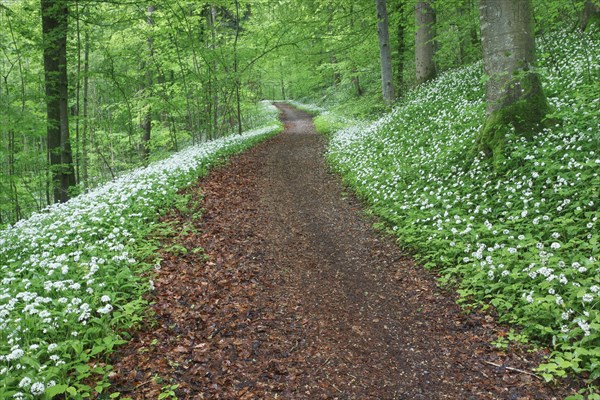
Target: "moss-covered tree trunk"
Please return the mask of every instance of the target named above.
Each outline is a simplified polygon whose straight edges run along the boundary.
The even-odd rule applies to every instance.
[[[512,126],[519,135],[530,137],[539,126],[549,109],[538,75],[535,71],[535,50],[532,9],[530,0],[481,0],[480,5],[481,40],[483,52],[485,72],[488,78],[486,86],[486,121],[477,141],[477,149],[499,161],[503,158],[503,148],[506,134]]]

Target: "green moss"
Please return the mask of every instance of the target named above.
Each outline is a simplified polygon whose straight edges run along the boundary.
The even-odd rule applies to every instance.
[[[512,129],[519,135],[529,139],[547,122],[545,118],[549,111],[550,107],[545,96],[538,76],[533,73],[527,73],[523,76],[518,76],[507,84],[511,88],[521,87],[518,91],[522,95],[514,96],[516,91],[507,90],[507,94],[503,100],[501,105],[489,115],[476,141],[475,149],[477,153],[483,152],[487,156],[493,159],[493,163],[496,168],[500,167],[505,159],[504,148],[507,133]]]

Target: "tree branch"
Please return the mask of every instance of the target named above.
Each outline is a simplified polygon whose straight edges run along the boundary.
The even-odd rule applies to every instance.
[[[543,380],[543,378],[538,375],[528,371],[523,370],[516,368],[505,366],[501,364],[497,364],[489,361],[482,361],[487,364],[495,367],[525,374],[535,377],[538,379]]]

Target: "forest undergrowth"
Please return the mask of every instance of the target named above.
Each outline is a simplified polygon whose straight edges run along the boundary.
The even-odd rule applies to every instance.
[[[484,77],[480,63],[443,73],[439,78],[406,94],[393,111],[374,122],[363,122],[309,105],[301,107],[319,114],[314,124],[331,138],[327,156],[331,165],[384,222],[380,225],[398,237],[400,245],[413,250],[426,267],[437,269],[442,283],[457,286],[465,307],[492,308],[500,320],[519,327],[496,340],[497,346],[510,346],[512,340],[552,346],[551,357],[538,371],[547,381],[574,373],[588,382],[588,399],[599,399],[600,357],[599,193],[600,143],[598,115],[600,110],[600,40],[572,33],[558,33],[539,40],[540,71],[556,125],[539,131],[529,142],[513,131],[509,134],[503,164],[495,165],[472,149],[485,117]],[[111,367],[103,362],[114,347],[127,339],[126,331],[141,321],[148,306],[142,296],[152,288],[151,277],[161,233],[168,235],[170,227],[158,224],[159,216],[170,208],[187,204],[178,192],[225,158],[279,132],[276,109],[269,107],[268,115],[273,124],[238,136],[231,136],[190,148],[144,168],[137,169],[64,204],[53,206],[0,232],[0,398],[84,397],[105,392]]]
[[[102,393],[109,385],[107,377],[112,367],[103,362],[115,347],[127,339],[127,330],[133,327],[145,317],[148,305],[142,295],[152,289],[152,269],[158,262],[155,251],[160,245],[161,235],[169,235],[170,227],[159,224],[159,217],[170,208],[186,205],[188,199],[178,195],[179,190],[193,183],[213,166],[281,131],[277,108],[266,104],[263,112],[269,124],[241,135],[232,135],[187,148],[165,159],[131,171],[110,182],[62,204],[57,204],[0,232],[0,382],[0,399],[51,398],[58,395],[68,398],[85,398]]]
[[[328,159],[331,165],[383,221],[382,226],[396,236],[401,245],[414,251],[426,267],[438,269],[442,283],[456,285],[465,307],[493,308],[501,321],[519,326],[509,335],[498,337],[497,346],[507,346],[512,341],[525,341],[552,346],[552,355],[537,371],[548,381],[574,373],[588,381],[590,398],[598,398],[600,370],[600,257],[599,249],[600,150],[600,40],[591,36],[564,32],[546,36],[538,42],[540,71],[556,125],[541,130],[529,141],[513,130],[508,135],[503,161],[499,167],[474,150],[476,137],[485,119],[484,76],[481,63],[443,73],[439,78],[408,93],[394,110],[373,123],[346,122],[340,115],[326,112],[315,118],[315,125],[330,136]]]

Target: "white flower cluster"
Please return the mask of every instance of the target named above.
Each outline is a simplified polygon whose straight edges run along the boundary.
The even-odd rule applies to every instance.
[[[522,300],[519,312],[545,304],[556,316],[567,315],[560,325],[550,327],[571,339],[591,334],[600,323],[600,299],[597,291],[600,262],[597,251],[600,213],[598,206],[599,187],[600,99],[583,103],[574,89],[600,73],[600,40],[586,37],[585,46],[578,35],[561,33],[554,39],[561,47],[548,50],[557,61],[545,76],[544,84],[557,114],[566,116],[560,126],[542,130],[532,138],[526,139],[513,130],[506,132],[506,160],[495,168],[480,155],[474,154],[476,138],[486,117],[480,63],[445,73],[434,82],[410,93],[394,111],[368,126],[355,126],[336,132],[331,140],[328,157],[332,164],[357,191],[371,202],[375,211],[393,225],[393,230],[407,243],[433,254],[434,248],[443,254],[435,257],[461,278],[465,284],[510,300],[511,307]],[[569,117],[575,107],[578,117],[575,121]]]
[[[149,230],[156,219],[158,210],[168,205],[167,199],[174,198],[178,189],[194,182],[210,160],[225,151],[231,152],[241,146],[272,134],[279,130],[279,124],[270,125],[241,135],[229,136],[188,148],[166,159],[127,173],[115,180],[62,204],[57,204],[0,232],[0,382],[18,382],[20,399],[40,395],[52,383],[43,376],[67,376],[67,371],[60,372],[73,352],[68,350],[70,341],[86,346],[100,335],[113,333],[98,332],[98,325],[109,331],[109,324],[94,324],[95,334],[83,335],[94,320],[109,318],[114,309],[122,306],[142,291],[150,288],[136,273],[137,260],[131,256],[136,250],[136,239]],[[0,398],[18,388],[4,386],[0,390]],[[271,115],[277,115],[273,106]]]
[[[286,102],[302,110],[313,113],[320,113],[325,112],[325,109],[321,107],[314,104],[309,104],[303,103],[293,100],[288,100]]]

